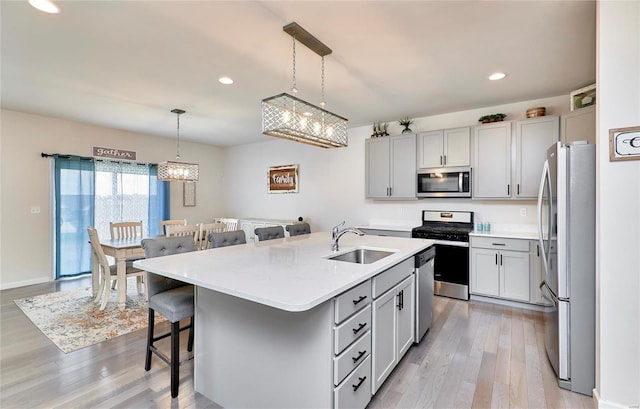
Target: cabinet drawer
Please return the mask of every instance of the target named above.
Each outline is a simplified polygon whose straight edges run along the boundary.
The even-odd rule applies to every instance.
[[[471,236],[471,247],[484,248],[499,250],[524,251],[529,252],[529,240],[514,239],[510,239],[495,237],[479,237]]]
[[[334,353],[339,354],[354,341],[359,338],[371,328],[371,308],[369,304],[364,309],[334,329]]]
[[[371,358],[369,355],[352,374],[339,386],[334,389],[334,408],[339,409],[349,408],[364,409],[367,405],[371,398],[371,383],[370,379],[371,373]]]
[[[371,303],[371,280],[368,280],[335,298],[335,318],[334,322],[337,324],[341,322],[346,318]]]
[[[373,277],[372,282],[372,294],[374,299],[380,296],[395,285],[407,277],[413,272],[415,263],[414,261],[414,257],[410,257],[410,258]]]
[[[350,372],[366,359],[366,358],[371,352],[371,332],[370,329],[367,333],[338,356],[334,358],[334,385],[338,385]]]

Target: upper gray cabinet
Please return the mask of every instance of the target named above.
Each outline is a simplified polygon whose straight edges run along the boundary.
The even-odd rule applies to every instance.
[[[582,140],[586,140],[591,144],[596,144],[596,127],[595,106],[591,106],[592,107],[578,109],[561,117],[561,139],[564,144],[569,144],[575,141]]]
[[[470,166],[470,127],[458,128],[419,133],[417,139],[418,159],[417,168],[436,168],[447,167]]]
[[[416,134],[392,136],[366,139],[365,143],[366,155],[366,167],[365,171],[366,183],[366,198],[379,199],[416,199]]]
[[[548,148],[559,139],[559,118],[554,116],[546,116],[517,121],[500,122],[476,126],[474,133],[473,197],[491,199],[531,199],[537,197],[542,169]],[[512,129],[516,134],[512,136]]]
[[[520,198],[536,198],[538,194],[541,175],[548,148],[559,140],[559,118],[555,116],[541,117],[518,121],[516,123],[516,158],[514,163],[516,184],[515,189],[515,197]]]
[[[473,176],[473,198],[511,198],[511,134],[512,122],[506,121],[476,126],[474,132],[473,149],[474,153]]]

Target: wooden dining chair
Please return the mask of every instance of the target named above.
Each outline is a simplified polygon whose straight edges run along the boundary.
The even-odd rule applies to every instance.
[[[226,225],[223,223],[201,223],[200,226],[199,243],[199,247],[197,246],[195,247],[199,250],[205,250],[210,248],[210,243],[208,239],[210,233],[218,233],[226,231]]]
[[[200,233],[200,227],[198,223],[194,225],[177,226],[175,225],[171,226],[166,226],[167,233],[166,234],[167,237],[174,237],[191,236],[194,241],[194,245],[196,249],[198,248]]]
[[[238,223],[238,219],[226,218],[222,220],[224,221],[223,222],[226,226],[226,231],[234,231],[237,229]]]
[[[187,220],[185,219],[169,219],[171,220],[166,220],[160,221],[160,233],[166,236],[167,234],[166,230],[166,226],[186,226],[187,224]]]
[[[125,222],[110,222],[111,240],[125,239],[132,238],[143,238],[143,222],[141,221],[136,222],[130,221]]]
[[[108,301],[111,287],[111,283],[117,281],[117,269],[116,265],[110,265],[102,248],[98,235],[97,230],[89,226],[87,229],[91,246],[92,252],[98,261],[99,265],[99,288],[95,299],[100,305],[100,310],[104,310]],[[144,276],[146,272],[142,270],[134,268],[129,262],[126,266],[126,278],[130,277],[136,277],[140,279]],[[125,282],[119,284],[126,286],[126,279]],[[140,286],[138,286],[138,292],[140,292]],[[148,294],[147,288],[144,294]]]
[[[143,235],[143,221],[126,221],[124,222],[110,222],[110,228],[111,240],[127,239],[132,238],[137,238],[142,239]],[[143,276],[137,277],[137,290],[140,291],[143,284]],[[136,260],[144,258],[145,257],[136,257],[134,258],[127,259],[127,265],[129,266]],[[114,289],[117,283],[114,281],[112,286]]]

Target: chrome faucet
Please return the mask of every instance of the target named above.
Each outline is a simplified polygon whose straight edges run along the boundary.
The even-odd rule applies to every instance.
[[[338,241],[343,234],[347,233],[353,233],[358,235],[362,237],[365,233],[356,228],[352,227],[345,228],[340,231],[340,227],[344,225],[346,221],[344,221],[339,224],[333,227],[332,232],[332,242],[331,251],[339,251],[339,246]]]

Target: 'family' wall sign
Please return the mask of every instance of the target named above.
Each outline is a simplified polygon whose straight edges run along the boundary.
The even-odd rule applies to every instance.
[[[268,193],[298,193],[298,186],[299,182],[298,175],[298,164],[294,165],[290,165],[270,167],[268,173]]]

